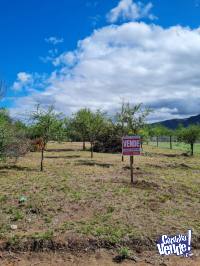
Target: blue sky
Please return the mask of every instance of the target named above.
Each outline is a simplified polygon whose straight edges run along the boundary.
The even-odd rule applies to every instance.
[[[121,97],[133,103],[141,101],[157,110],[157,114],[152,115],[152,120],[179,117],[200,113],[196,103],[189,102],[187,108],[184,107],[187,96],[187,90],[191,87],[190,95],[195,93],[195,98],[199,99],[198,89],[200,84],[197,77],[198,73],[190,73],[187,62],[191,61],[191,68],[199,67],[198,63],[194,60],[195,56],[199,57],[199,50],[197,46],[199,41],[198,34],[200,7],[200,0],[155,0],[149,1],[145,0],[140,2],[129,0],[75,0],[71,1],[63,0],[17,0],[0,0],[1,7],[0,12],[0,78],[5,80],[8,85],[6,97],[0,104],[10,108],[13,116],[32,108],[37,101],[45,105],[53,103],[57,109],[69,114],[82,107],[88,106],[94,109],[100,107],[108,111],[116,109],[119,105]],[[144,48],[146,57],[152,55],[152,45],[153,39],[158,38],[157,44],[163,37],[165,42],[174,36],[172,27],[177,27],[175,31],[179,34],[188,34],[187,43],[182,55],[176,55],[176,59],[172,58],[170,62],[163,62],[161,58],[171,58],[179,49],[172,51],[167,48],[163,49],[162,44],[155,48],[153,61],[157,62],[154,66],[150,65],[144,69],[144,59],[137,57],[139,51]],[[154,67],[159,69],[159,64],[170,65],[170,70],[186,73],[183,78],[188,75],[187,86],[182,92],[180,78],[172,81],[168,79],[163,84],[163,77],[170,76],[170,72],[164,68],[165,73],[146,73]],[[151,34],[157,34],[154,38],[147,35],[142,36],[138,32],[147,32],[147,27],[151,30]],[[175,96],[164,95],[166,90],[170,91],[175,92]],[[113,76],[120,76],[120,80],[114,84]],[[141,97],[133,97],[146,87]],[[162,79],[162,83],[156,84],[156,91],[153,87],[158,79]],[[155,25],[162,29],[162,33],[151,26]],[[108,72],[100,73],[103,67],[108,68]],[[93,66],[103,64],[93,72]],[[149,85],[144,83],[144,78],[149,78]],[[193,54],[188,53],[187,48],[193,50]],[[185,68],[180,70],[180,66],[184,64]],[[137,43],[137,38],[144,38]],[[112,56],[117,48],[117,55]],[[124,36],[127,31],[127,35],[130,29],[130,35]],[[176,66],[177,60],[181,60],[178,65]],[[104,100],[105,93],[109,94]],[[147,41],[148,46],[143,47]],[[136,43],[139,50],[135,49]],[[176,86],[179,81],[181,86]],[[94,30],[98,30],[95,36]],[[123,63],[124,69],[120,68]],[[120,89],[116,88],[119,83]],[[129,41],[132,35],[133,40]]]

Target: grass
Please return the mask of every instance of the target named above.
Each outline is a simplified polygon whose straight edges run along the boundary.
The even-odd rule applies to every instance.
[[[190,152],[190,144],[180,143],[182,142],[172,142],[172,148],[175,150],[177,150],[185,152]],[[170,149],[170,143],[168,142],[159,142],[159,148],[163,148]],[[200,143],[196,143],[194,146],[194,153],[200,154]],[[157,143],[155,142],[149,142],[149,145],[156,146],[157,146]]]
[[[149,146],[144,146],[144,156],[135,157],[134,164],[134,176],[137,180],[135,185],[130,185],[130,173],[128,156],[122,164],[120,154],[94,154],[94,160],[90,160],[90,153],[81,151],[81,143],[50,143],[46,152],[44,172],[39,172],[39,153],[30,153],[25,157],[19,160],[16,167],[6,167],[2,164],[0,168],[0,238],[15,243],[24,238],[42,239],[46,240],[55,238],[64,239],[74,234],[78,237],[90,237],[107,241],[119,245],[123,240],[140,239],[149,239],[156,240],[161,234],[168,234],[185,233],[190,227],[196,236],[200,236],[200,173],[199,154],[193,157],[183,157],[180,150],[170,150]],[[23,195],[27,200],[20,205],[19,200]],[[10,229],[13,224],[18,225],[16,230]],[[128,253],[126,249],[121,253]]]
[[[130,255],[130,251],[128,247],[121,247],[119,250],[119,254],[120,256],[129,257]]]

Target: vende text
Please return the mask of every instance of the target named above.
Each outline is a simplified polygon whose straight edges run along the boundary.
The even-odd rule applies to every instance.
[[[140,146],[140,140],[139,139],[137,140],[132,140],[126,139],[125,141],[124,139],[123,146],[125,148],[130,148],[134,147],[139,148]]]

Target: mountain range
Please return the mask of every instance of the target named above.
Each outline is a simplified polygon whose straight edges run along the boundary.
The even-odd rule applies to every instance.
[[[190,118],[179,119],[175,119],[167,120],[155,123],[152,124],[154,125],[159,124],[169,128],[171,129],[175,129],[177,128],[179,124],[181,124],[185,127],[186,127],[192,124],[200,124],[200,113],[199,115],[188,117]]]

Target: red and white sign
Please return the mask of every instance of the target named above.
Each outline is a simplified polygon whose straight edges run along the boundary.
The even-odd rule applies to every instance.
[[[125,155],[131,156],[136,155],[140,155],[141,145],[140,136],[126,136],[122,138],[122,154]]]

